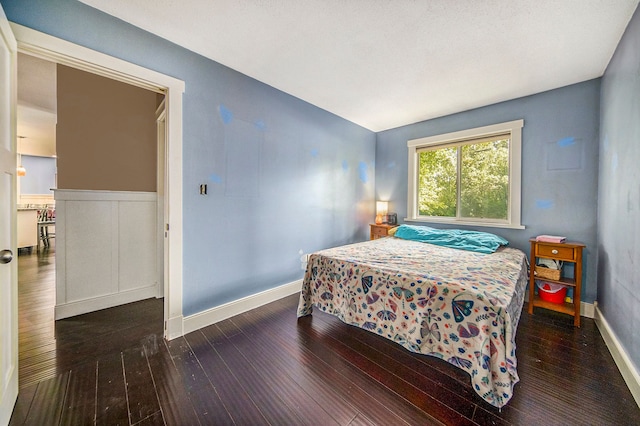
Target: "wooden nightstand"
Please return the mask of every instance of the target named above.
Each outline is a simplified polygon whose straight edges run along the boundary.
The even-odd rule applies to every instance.
[[[389,230],[397,227],[399,225],[377,224],[370,224],[370,239],[373,240],[379,238],[387,237]]]
[[[529,290],[529,303],[528,308],[529,314],[533,314],[534,307],[538,307],[568,314],[574,316],[574,326],[580,327],[580,302],[582,279],[582,253],[585,245],[580,243],[570,243],[572,242],[561,243],[538,242],[534,238],[529,240],[531,244],[530,265]],[[539,278],[535,277],[535,267],[537,258],[544,258],[567,262],[574,263],[574,278],[568,278],[564,277],[562,271],[559,279]],[[535,293],[535,283],[536,279],[573,288],[573,299],[572,303],[565,302],[561,303],[554,303],[542,300]]]

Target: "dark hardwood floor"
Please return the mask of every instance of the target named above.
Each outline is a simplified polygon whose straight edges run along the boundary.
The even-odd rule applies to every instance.
[[[440,360],[410,353],[393,343],[319,312],[296,320],[297,294],[167,342],[162,339],[162,300],[152,299],[63,320],[53,323],[53,250],[40,255],[19,256],[20,340],[20,393],[10,424],[47,425],[121,424],[152,425],[268,424],[277,425],[451,424],[580,425],[605,425],[640,424],[640,411],[626,386],[592,320],[584,318],[582,329],[573,328],[571,317],[539,310],[533,317],[523,312],[517,335],[518,370],[521,381],[516,385],[514,398],[500,411],[486,404],[473,392],[468,375]]]

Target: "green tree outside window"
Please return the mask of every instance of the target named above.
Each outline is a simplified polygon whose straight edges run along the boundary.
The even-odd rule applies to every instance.
[[[470,141],[454,146],[427,148],[419,152],[418,165],[418,211],[420,216],[456,217],[459,209],[459,217],[466,218],[507,219],[509,206],[509,138],[501,135],[488,140]]]

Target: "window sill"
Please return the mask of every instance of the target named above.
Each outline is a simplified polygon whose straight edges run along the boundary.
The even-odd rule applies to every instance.
[[[437,219],[431,218],[427,219],[409,218],[404,218],[405,222],[432,223],[437,223],[451,225],[461,225],[483,227],[501,228],[514,229],[525,229],[525,226],[519,224],[501,223],[490,222],[474,221],[457,220],[443,219]]]

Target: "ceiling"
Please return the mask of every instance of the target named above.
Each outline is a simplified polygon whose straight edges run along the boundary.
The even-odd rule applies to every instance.
[[[637,5],[639,0],[395,0],[180,0],[80,0],[85,3],[371,130],[379,131],[560,87],[598,77],[602,75]]]
[[[18,142],[17,151],[21,154],[51,157],[56,155],[56,125],[57,121],[56,78],[56,64],[31,56],[18,53],[17,128]]]

